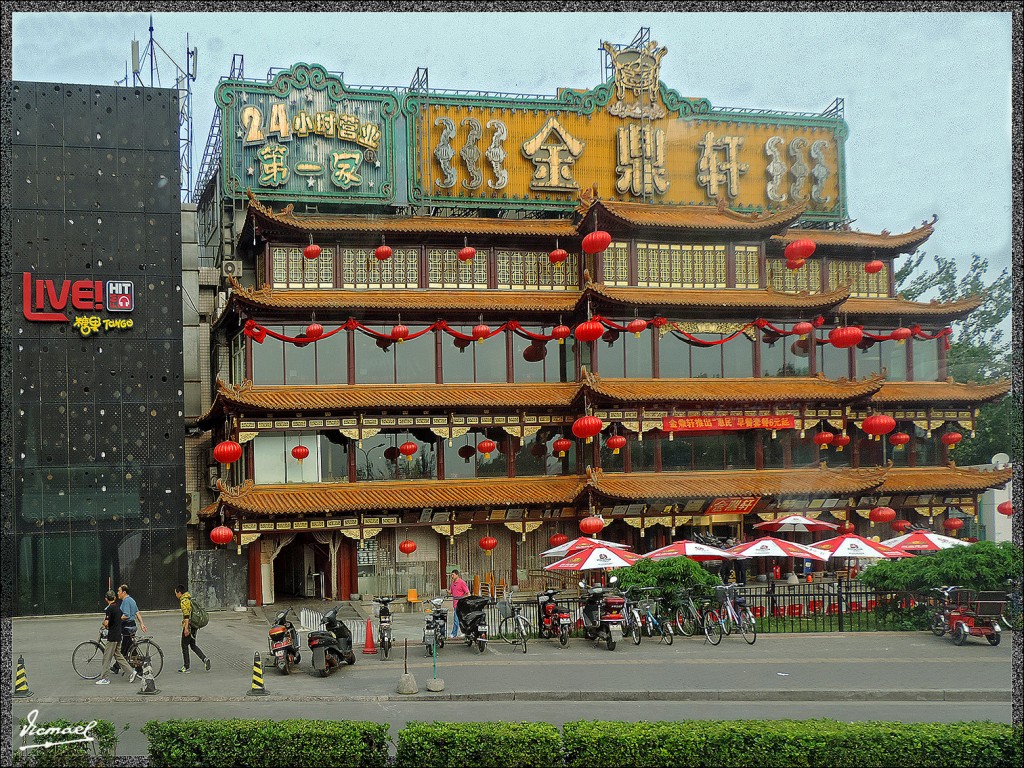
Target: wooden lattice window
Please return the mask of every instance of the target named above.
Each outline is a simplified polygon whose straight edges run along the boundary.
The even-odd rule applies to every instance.
[[[427,254],[428,276],[428,286],[432,288],[487,288],[487,252],[480,249],[472,260],[464,262],[457,259],[457,249],[428,249]]]
[[[347,248],[341,251],[341,286],[347,288],[418,288],[419,248],[394,249],[392,257],[384,262],[376,260],[372,249]]]
[[[271,252],[272,258],[273,288],[333,288],[333,272],[334,252],[332,248],[322,248],[319,259],[305,259],[302,247],[274,247]]]
[[[775,290],[780,291],[794,292],[805,291],[819,294],[821,290],[821,262],[816,259],[808,259],[802,268],[792,270],[787,267],[785,259],[770,259],[765,262],[768,274],[768,285]]]
[[[864,271],[864,262],[838,260],[830,258],[828,262],[828,284],[830,291],[844,285],[851,285],[851,296],[864,297],[889,297],[889,284],[888,263],[884,266],[882,270],[874,274],[869,274]]]
[[[722,245],[699,245],[653,244],[646,243],[637,245],[638,264],[637,275],[637,286],[644,287],[724,288],[726,284],[726,247]]]
[[[536,290],[573,290],[578,288],[578,256],[570,253],[565,261],[557,265],[551,263],[547,252],[527,252],[498,250],[496,254],[497,288],[518,288]]]
[[[601,255],[603,266],[603,283],[607,286],[629,286],[629,244],[622,242],[613,242]]]
[[[735,288],[758,288],[760,284],[758,264],[759,248],[755,246],[737,246],[735,248],[736,281]]]

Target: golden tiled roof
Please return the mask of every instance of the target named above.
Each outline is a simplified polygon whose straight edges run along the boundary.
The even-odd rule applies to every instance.
[[[981,297],[974,297],[952,302],[941,302],[934,300],[927,302],[914,302],[901,297],[885,298],[871,298],[851,297],[837,307],[836,312],[848,314],[850,321],[873,316],[903,318],[908,325],[912,321],[928,320],[945,321],[965,317],[980,306],[985,300]]]
[[[255,485],[250,482],[240,487],[223,489],[218,500],[228,509],[246,516],[309,515],[344,512],[434,508],[496,507],[522,505],[562,505],[574,502],[584,488],[584,481],[576,476],[556,477],[505,478],[436,481],[432,480],[387,481],[354,483],[323,483],[304,485]]]
[[[849,298],[850,289],[847,285],[825,293],[793,293],[776,291],[770,288],[762,289],[661,289],[626,287],[608,287],[601,285],[591,285],[591,289],[597,296],[627,305],[673,309],[721,309],[755,311],[763,309],[771,310],[822,311],[837,306]]]
[[[823,469],[739,470],[612,474],[601,474],[593,486],[597,492],[610,498],[629,500],[725,497],[734,496],[769,496],[844,495],[861,493],[875,488],[883,482],[886,472],[885,468],[855,469]]]
[[[586,209],[580,225],[581,232],[590,231],[593,217],[597,216],[599,224],[603,227],[609,219],[631,228],[658,228],[701,231],[757,233],[778,232],[794,223],[805,210],[807,205],[798,205],[776,212],[756,213],[740,213],[724,207],[709,205],[664,205],[603,200],[594,200]]]
[[[800,401],[826,403],[831,402],[844,402],[876,392],[883,385],[884,379],[876,377],[856,381],[832,380],[817,377],[717,379],[603,379],[595,377],[591,390],[596,398],[618,403],[717,402],[742,403],[789,402]]]
[[[886,231],[879,233],[866,233],[853,231],[805,229],[790,229],[784,233],[775,235],[770,238],[769,243],[773,250],[781,251],[790,243],[797,240],[806,239],[812,240],[816,245],[833,251],[847,249],[885,251],[892,255],[903,253],[911,253],[927,240],[934,230],[934,219],[931,223],[925,222],[920,226],[905,233],[893,235]]]
[[[1012,468],[988,471],[951,466],[944,467],[888,468],[884,482],[879,489],[879,493],[890,494],[907,493],[980,491],[1004,485],[1012,479]]]
[[[1004,380],[988,384],[971,384],[957,383],[950,380],[943,382],[932,381],[916,382],[886,382],[871,398],[871,403],[877,405],[894,405],[908,403],[943,403],[958,404],[989,402],[1010,392],[1012,381]]]

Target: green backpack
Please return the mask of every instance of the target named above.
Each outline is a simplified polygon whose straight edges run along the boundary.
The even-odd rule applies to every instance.
[[[204,627],[208,624],[209,618],[207,612],[203,607],[193,600],[191,603],[191,612],[189,622],[198,629]]]

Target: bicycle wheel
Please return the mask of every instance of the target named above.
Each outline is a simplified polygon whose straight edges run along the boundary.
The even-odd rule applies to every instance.
[[[932,622],[930,628],[934,635],[938,637],[943,637],[947,630],[947,626],[945,616],[940,612],[933,615]]]
[[[521,644],[524,655],[527,651],[528,631],[526,625],[525,627],[526,621],[520,616],[516,616],[516,633],[517,635],[516,640],[517,644]]]
[[[661,639],[669,646],[673,645],[674,639],[673,634],[669,626],[667,621],[659,624],[659,628],[661,633]]]
[[[713,645],[718,645],[722,638],[722,629],[717,612],[712,609],[702,615],[701,620],[703,631],[708,641]]]
[[[693,636],[698,626],[697,621],[692,612],[687,606],[677,611],[676,616],[675,624],[681,635],[688,637]]]
[[[148,654],[150,662],[154,678],[158,676],[161,672],[164,660],[162,650],[154,641],[147,639],[143,639],[134,644],[131,648],[128,660],[131,666],[137,670],[142,670],[143,660]]]
[[[639,619],[635,615],[630,617],[629,624],[629,630],[632,641],[636,646],[640,645],[642,637]]]
[[[721,612],[716,611],[716,614],[719,618],[719,622],[721,626],[723,634],[727,636],[731,635],[732,629],[732,622],[727,609],[723,606]]]
[[[507,644],[514,645],[518,642],[517,633],[518,628],[514,616],[510,616],[503,619],[499,626],[499,635]]]
[[[86,641],[79,644],[73,651],[72,662],[74,670],[82,679],[91,680],[99,678],[103,672],[103,648],[97,641]]]
[[[757,635],[757,630],[756,621],[751,610],[745,608],[740,615],[740,632],[743,638],[749,645],[753,645],[756,641]]]

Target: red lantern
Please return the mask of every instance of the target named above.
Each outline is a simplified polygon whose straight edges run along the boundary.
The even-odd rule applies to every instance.
[[[801,336],[806,336],[813,332],[814,328],[813,324],[806,321],[795,323],[792,329],[793,332]]]
[[[569,537],[563,533],[554,533],[549,539],[549,544],[553,547],[557,547],[561,546],[569,541]]]
[[[303,254],[305,258],[311,260],[318,259],[321,255],[321,246],[314,244],[310,244],[304,248]]]
[[[563,437],[555,441],[552,445],[553,450],[557,453],[559,458],[564,458],[566,454],[572,447],[573,442]]]
[[[794,260],[786,260],[786,267],[791,270],[799,269],[803,267],[805,263],[805,259],[798,259]]]
[[[579,524],[580,531],[585,535],[595,535],[603,530],[604,526],[604,519],[598,516],[590,516],[582,519]]]
[[[888,439],[889,443],[894,446],[895,450],[902,450],[905,445],[909,443],[910,439],[909,434],[902,432],[897,432],[890,435]]]
[[[408,327],[402,324],[398,324],[392,328],[390,335],[391,339],[398,342],[403,343],[410,333]]]
[[[463,445],[458,451],[458,455],[465,460],[466,463],[469,463],[470,459],[476,454],[476,450],[473,446],[469,445]]]
[[[814,435],[813,440],[820,448],[820,450],[826,450],[828,445],[832,444],[835,438],[834,434],[828,431],[823,431]]]
[[[887,434],[895,429],[896,423],[892,417],[885,414],[876,414],[868,417],[862,422],[861,430],[879,440],[881,436]]]
[[[494,537],[486,536],[480,539],[479,544],[480,548],[484,550],[489,557],[491,555],[491,551],[497,547],[498,541]]]
[[[294,345],[298,348],[302,348],[307,347],[311,340],[307,338],[304,332],[295,337]]]
[[[838,530],[839,533],[844,535],[848,534],[852,534],[855,530],[855,526],[852,522],[848,521],[844,521],[839,525]]]
[[[374,254],[375,258],[379,261],[385,261],[391,258],[393,254],[393,250],[388,246],[382,244],[375,249]]]
[[[535,341],[525,348],[522,355],[524,360],[528,362],[539,362],[545,359],[547,351],[543,342],[537,342]]]
[[[230,543],[234,537],[234,533],[228,526],[220,525],[212,530],[210,534],[211,541],[216,545],[222,545]]]
[[[301,464],[303,460],[309,456],[309,449],[303,445],[299,444],[292,448],[291,455]]]
[[[492,440],[488,439],[484,439],[478,444],[477,449],[480,453],[484,454],[484,459],[489,459],[491,453],[495,451],[498,445]]]
[[[852,326],[834,328],[829,333],[829,340],[831,344],[837,348],[844,349],[853,347],[860,343],[863,337],[863,331],[858,327]]]
[[[466,246],[458,251],[457,257],[461,261],[466,262],[471,260],[475,257],[476,253],[476,249],[472,247]]]
[[[307,327],[305,331],[305,336],[310,339],[315,341],[316,340],[323,336],[324,332],[323,326],[316,322],[312,322]]]
[[[220,443],[214,448],[213,455],[216,461],[222,464],[230,464],[241,458],[242,454],[242,449],[240,444],[232,440],[227,440]]]
[[[911,329],[904,327],[900,327],[893,330],[890,335],[890,338],[895,340],[900,344],[905,344],[906,340],[912,336],[912,332]]]
[[[415,552],[417,548],[417,544],[413,540],[406,539],[400,543],[398,547],[400,551],[408,556]]]
[[[945,530],[955,535],[957,531],[964,527],[964,519],[952,517],[945,520],[942,525]]]
[[[629,322],[626,328],[628,332],[633,333],[635,337],[639,338],[641,334],[648,326],[648,321],[638,318],[636,318]]]
[[[486,338],[490,335],[491,329],[485,324],[482,323],[475,326],[472,330],[472,337],[479,343],[483,343]]]
[[[873,260],[865,264],[864,271],[868,274],[876,274],[880,272],[885,266],[883,262],[879,260]]]
[[[786,259],[791,261],[807,259],[815,252],[816,246],[813,240],[805,239],[794,241],[787,245],[784,252]]]
[[[564,340],[572,334],[571,330],[568,326],[562,325],[557,325],[552,331],[552,337],[556,339],[560,345],[564,345]]]
[[[895,519],[890,524],[892,529],[901,534],[907,531],[911,526],[911,522],[904,519]]]
[[[797,356],[806,357],[809,355],[809,346],[810,340],[806,338],[800,338],[792,343],[790,347],[792,353]]]
[[[605,251],[610,244],[612,239],[608,232],[601,230],[597,230],[585,236],[582,242],[582,248],[585,253],[593,255]]]
[[[556,248],[549,255],[549,259],[552,264],[558,264],[563,262],[567,259],[568,253],[564,249]]]
[[[400,454],[398,449],[392,445],[386,449],[383,453],[383,457],[387,460],[392,462],[396,462]]]
[[[955,446],[957,444],[962,441],[963,437],[961,433],[955,432],[949,432],[943,434],[940,439],[943,444],[948,446],[951,451]]]
[[[602,420],[595,416],[584,416],[579,418],[573,423],[572,428],[573,434],[578,438],[585,438],[588,443],[592,442],[593,437],[600,433],[604,426]]]
[[[599,322],[595,320],[588,320],[577,325],[574,334],[577,339],[581,342],[588,343],[598,340],[603,335],[605,330],[603,325]]]
[[[889,507],[879,506],[881,507],[876,507],[869,512],[869,518],[872,526],[876,523],[891,523],[896,517],[896,511]]]
[[[618,455],[621,449],[625,447],[627,442],[626,438],[621,435],[612,435],[607,441],[606,445],[613,450],[613,454]]]
[[[1007,517],[1012,516],[1014,511],[1012,507],[1012,503],[1009,499],[1005,501],[1000,503],[997,507],[997,511],[1001,514]]]
[[[399,448],[399,452],[406,457],[409,462],[413,461],[413,456],[418,450],[418,444],[411,442],[404,442]]]

